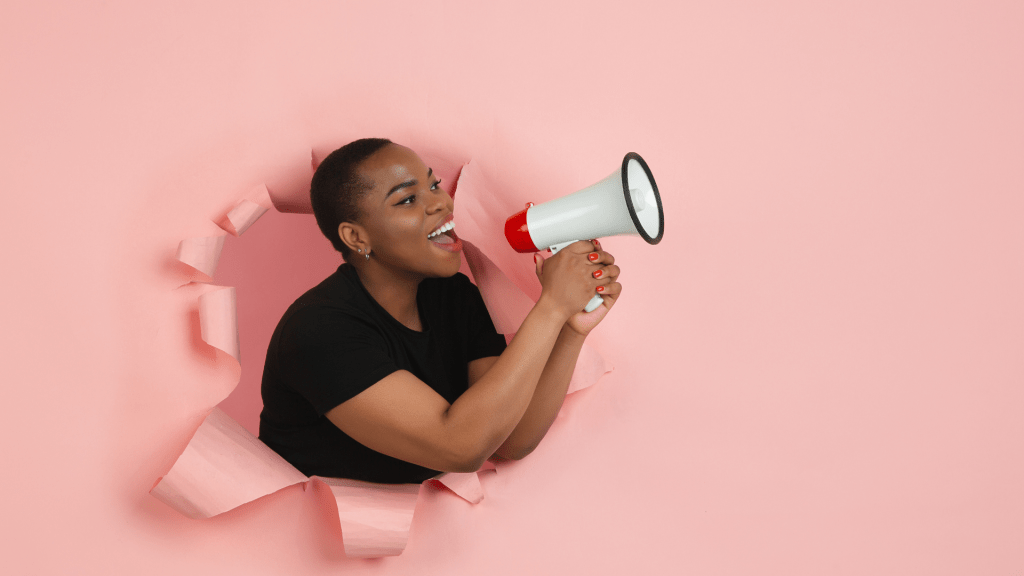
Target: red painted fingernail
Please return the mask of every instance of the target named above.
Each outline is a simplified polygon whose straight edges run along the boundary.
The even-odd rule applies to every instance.
[[[602,293],[605,291],[605,287],[603,286],[599,286],[595,288],[598,293]]]
[[[603,271],[601,270],[597,270],[593,272],[593,276],[595,279],[600,278],[603,276]]]
[[[588,259],[593,262],[597,261],[598,260],[600,256],[595,252],[588,255]]]
[[[533,256],[533,258],[536,265],[537,261],[538,263],[539,255],[535,253]]]

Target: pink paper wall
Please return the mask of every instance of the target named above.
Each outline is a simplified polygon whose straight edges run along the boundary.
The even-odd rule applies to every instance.
[[[737,574],[1019,574],[1024,566],[1024,221],[1024,7],[1014,2],[520,2],[516,3],[150,2],[8,2],[0,11],[4,279],[3,538],[4,573],[33,574]],[[231,394],[239,371],[198,337],[197,289],[173,256],[181,238],[221,233],[212,222],[260,182],[279,192],[297,185],[310,152],[366,135],[383,135],[454,162],[477,161],[492,179],[545,200],[596,181],[632,149],[649,161],[663,194],[668,231],[656,248],[627,237],[605,241],[622,265],[623,299],[590,341],[617,369],[571,400],[545,442],[529,458],[485,479],[486,500],[475,507],[444,492],[423,494],[404,555],[375,561],[345,559],[337,531],[315,497],[295,486],[210,520],[188,520],[147,494],[184,447],[205,411]],[[243,359],[242,384],[223,406],[252,427],[261,335],[291,299],[336,265],[310,217],[270,212],[241,238],[228,238],[215,284],[237,286]]]

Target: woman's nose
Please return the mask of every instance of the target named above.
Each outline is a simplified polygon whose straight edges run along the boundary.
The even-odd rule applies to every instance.
[[[430,213],[435,213],[444,209],[451,203],[451,197],[443,190],[438,190],[436,191],[434,196],[428,204],[428,209]]]

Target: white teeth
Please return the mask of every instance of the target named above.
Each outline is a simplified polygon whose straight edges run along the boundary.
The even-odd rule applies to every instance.
[[[438,235],[450,230],[454,228],[454,220],[453,220],[443,226],[442,226],[432,233],[428,235],[428,239]]]

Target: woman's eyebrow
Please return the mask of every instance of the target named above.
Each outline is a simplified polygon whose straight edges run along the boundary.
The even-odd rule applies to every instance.
[[[410,187],[414,186],[418,184],[418,180],[414,179],[411,179],[400,183],[391,188],[386,194],[384,198],[385,201],[394,193],[404,188]],[[428,168],[427,178],[429,179],[432,175],[432,168]]]
[[[394,193],[404,188],[411,187],[417,185],[418,181],[415,179],[411,179],[396,185],[389,190],[386,194],[384,199],[385,201]]]

